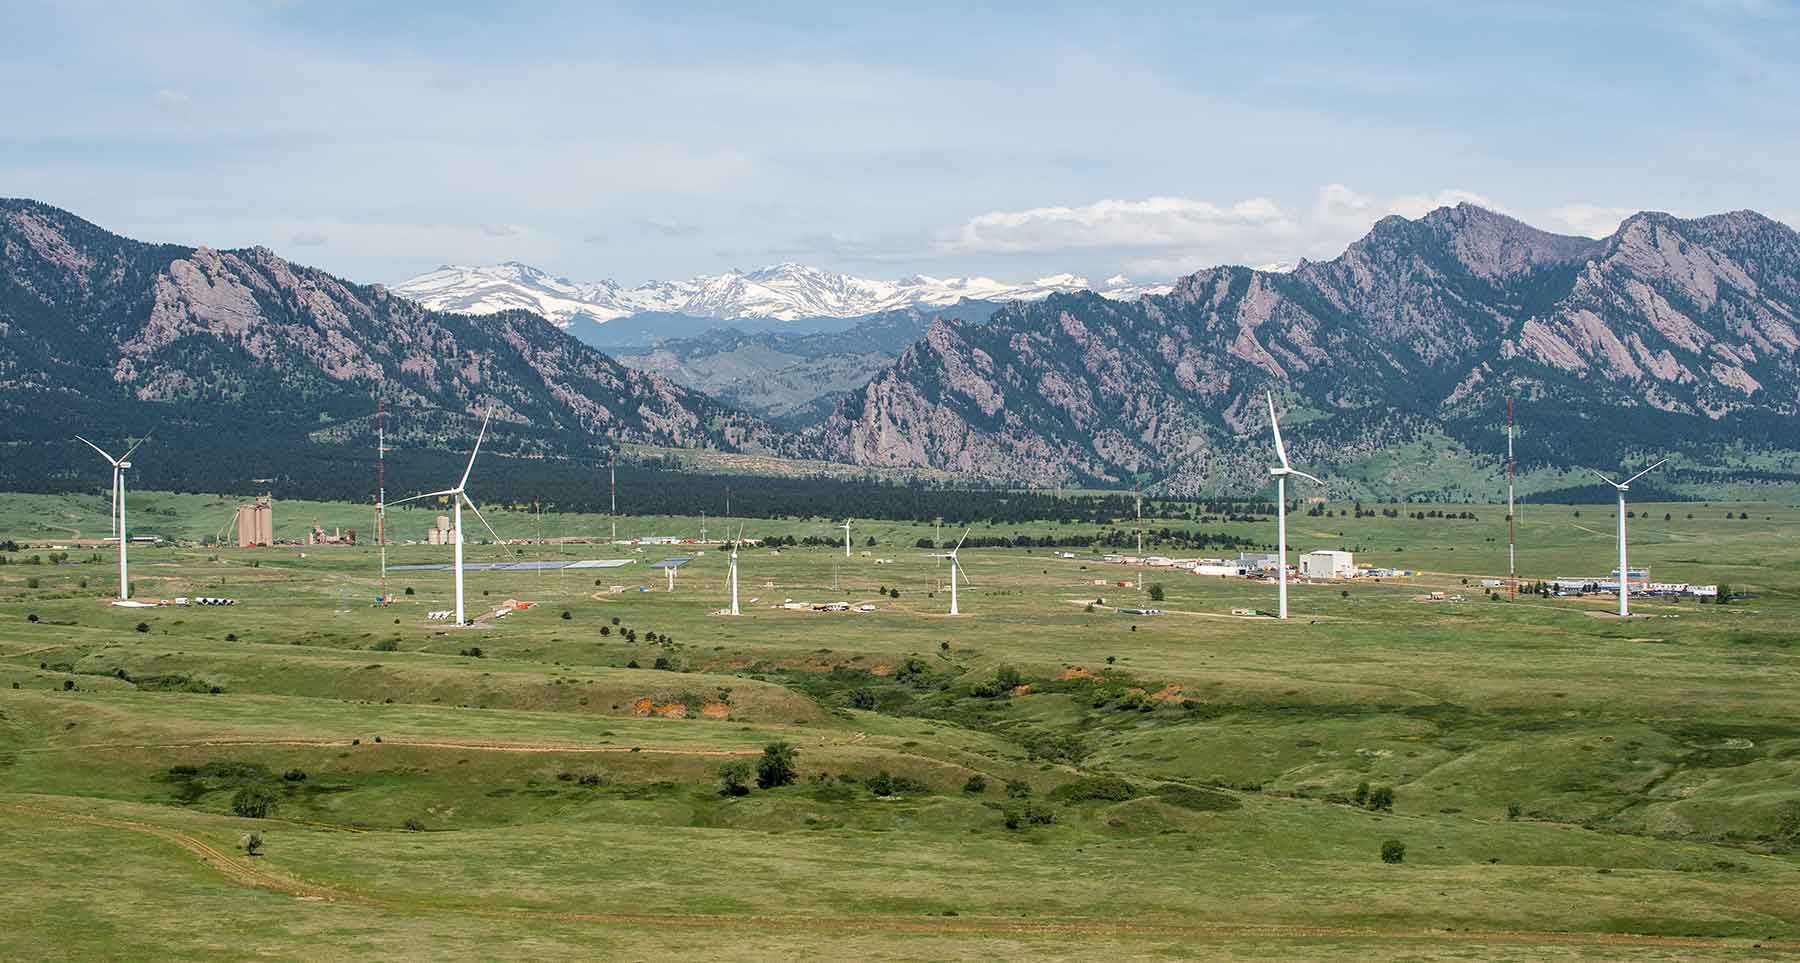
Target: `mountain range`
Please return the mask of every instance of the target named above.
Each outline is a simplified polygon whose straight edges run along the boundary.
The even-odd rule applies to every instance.
[[[1790,451],[1800,446],[1794,417],[1800,393],[1800,233],[1749,210],[1685,220],[1657,212],[1635,214],[1604,240],[1555,235],[1465,203],[1412,220],[1388,216],[1335,260],[1301,263],[1285,274],[1222,266],[1181,278],[1170,293],[1127,302],[1076,293],[1008,305],[980,324],[941,318],[888,368],[843,401],[817,434],[830,456],[860,464],[984,471],[1031,483],[1155,481],[1174,491],[1252,484],[1266,460],[1264,390],[1289,411],[1290,443],[1304,464],[1341,467],[1379,489],[1378,454],[1419,440],[1497,453],[1506,398],[1515,396],[1531,433],[1527,458],[1542,465],[1609,464],[1674,451],[1719,454],[1736,443]]]
[[[72,434],[158,435],[181,446],[189,471],[266,472],[294,462],[293,452],[317,447],[371,449],[377,387],[392,413],[390,438],[410,446],[465,446],[473,415],[492,407],[499,444],[517,454],[557,455],[608,448],[619,442],[784,454],[805,454],[802,441],[659,375],[626,367],[532,313],[514,310],[479,317],[431,310],[376,285],[359,285],[282,259],[266,248],[228,250],[139,242],[115,235],[57,208],[27,200],[0,200],[0,443],[11,451],[0,466],[0,483],[33,488],[75,465]]]
[[[700,331],[615,359],[533,310],[447,311],[285,260],[263,247],[234,250],[132,241],[37,201],[0,199],[0,487],[60,487],[92,474],[91,454],[68,440],[76,432],[161,437],[161,483],[208,491],[254,475],[331,471],[336,459],[368,458],[377,388],[393,412],[390,437],[408,452],[465,446],[478,412],[495,409],[496,452],[543,459],[593,458],[622,443],[832,460],[855,466],[946,471],[1025,485],[1144,483],[1167,492],[1244,491],[1266,483],[1265,390],[1277,397],[1297,464],[1327,477],[1337,495],[1455,495],[1467,478],[1494,478],[1507,398],[1518,400],[1523,468],[1609,467],[1673,453],[1691,467],[1723,460],[1790,479],[1800,443],[1800,234],[1749,210],[1689,219],[1648,212],[1629,217],[1606,239],[1558,236],[1470,204],[1381,221],[1337,258],[1273,270],[1213,267],[1132,299],[1075,289],[1000,304],[966,298],[842,319],[835,330]]]
[[[787,262],[748,272],[736,270],[678,281],[650,281],[627,289],[615,281],[574,282],[517,262],[486,266],[445,266],[394,285],[392,291],[433,309],[480,315],[515,309],[531,310],[566,328],[582,319],[600,324],[643,313],[721,320],[770,319],[789,322],[805,319],[851,319],[899,309],[945,307],[965,300],[998,302],[1041,299],[1050,295],[1091,289],[1087,278],[1062,273],[1019,284],[982,277],[937,278],[917,275],[894,281],[870,280]],[[1169,291],[1169,285],[1134,285],[1123,277],[1114,277],[1092,289],[1103,296],[1125,299]]]

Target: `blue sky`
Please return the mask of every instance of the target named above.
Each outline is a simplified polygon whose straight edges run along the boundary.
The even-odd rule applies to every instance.
[[[1134,4],[1123,14],[1084,4],[901,4],[874,11],[843,4],[542,4],[500,13],[456,3],[34,4],[0,0],[8,34],[0,75],[11,95],[0,133],[0,195],[37,197],[136,238],[229,246],[260,244],[358,280],[395,281],[442,264],[521,260],[580,280],[674,278],[791,260],[872,276],[985,274],[1015,280],[1059,272],[1160,280],[1209,265],[1332,257],[1384,213],[1418,214],[1437,204],[1472,198],[1549,229],[1598,235],[1638,208],[1692,215],[1747,207],[1800,224],[1800,6],[1773,1],[1556,4]]]

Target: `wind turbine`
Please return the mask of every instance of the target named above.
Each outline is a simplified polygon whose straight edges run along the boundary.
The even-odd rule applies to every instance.
[[[729,560],[730,616],[737,616],[741,615],[739,604],[739,580],[738,559],[739,549],[742,539],[743,529],[741,525],[737,536],[733,541]]]
[[[127,532],[124,493],[124,474],[131,466],[129,456],[149,438],[147,437],[132,445],[121,458],[116,459],[93,443],[80,436],[75,437],[98,453],[110,463],[113,469],[112,484],[112,524],[114,535],[119,545],[119,568],[120,574],[119,601],[129,600],[129,585],[127,559],[128,536]]]
[[[1590,467],[1591,472],[1616,489],[1618,501],[1617,516],[1617,530],[1619,579],[1618,584],[1619,615],[1626,618],[1629,614],[1628,607],[1629,580],[1627,562],[1626,513],[1625,494],[1631,483],[1664,464],[1667,459],[1662,459],[1622,482],[1616,482]]]
[[[932,557],[948,559],[950,564],[950,582],[951,594],[949,615],[956,616],[960,614],[958,603],[958,576],[962,573],[958,557],[958,553],[970,530],[966,529],[964,534],[959,540],[954,548],[947,553],[937,554]]]
[[[1267,395],[1270,419],[1274,437],[1275,450],[1281,465],[1268,469],[1277,480],[1278,535],[1278,571],[1279,593],[1278,617],[1284,620],[1288,618],[1288,597],[1286,567],[1285,481],[1288,476],[1293,475],[1308,479],[1317,484],[1324,484],[1315,477],[1292,468],[1285,451],[1271,391]]]
[[[845,534],[845,558],[851,558],[851,526],[850,521],[848,518],[845,523],[841,526],[844,530]]]
[[[485,416],[477,439],[464,472],[456,486],[446,490],[417,494],[390,504],[397,505],[416,500],[433,497],[451,496],[453,506],[454,556],[453,570],[454,590],[454,618],[457,625],[465,625],[464,610],[463,535],[461,509],[465,503],[498,542],[499,538],[470,498],[466,494],[466,486],[492,413],[491,407]]]

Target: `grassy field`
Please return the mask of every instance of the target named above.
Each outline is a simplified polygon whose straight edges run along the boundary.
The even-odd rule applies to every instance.
[[[1289,517],[1294,548],[1354,548],[1359,560],[1419,570],[1413,579],[1294,587],[1292,621],[1232,618],[1232,607],[1271,607],[1272,585],[1151,572],[1165,599],[1150,603],[1133,570],[1022,549],[965,550],[964,616],[946,617],[945,568],[913,546],[930,526],[859,521],[855,558],[833,549],[751,550],[742,557],[744,618],[723,617],[725,556],[712,549],[682,571],[673,593],[643,564],[662,555],[596,546],[469,546],[471,561],[628,556],[625,569],[468,574],[471,612],[517,598],[534,606],[472,628],[451,629],[424,617],[450,605],[448,571],[395,572],[381,607],[373,548],[134,549],[137,596],[229,595],[233,608],[115,609],[112,553],[25,549],[0,568],[0,876],[0,958],[299,958],[330,951],[385,958],[646,956],[697,950],[732,959],[1157,958],[1792,958],[1800,943],[1800,509],[1766,503],[1633,505],[1632,558],[1662,580],[1727,583],[1746,596],[1728,605],[1641,601],[1630,622],[1607,616],[1610,599],[1488,599],[1476,585],[1505,571],[1505,510],[1471,505],[1472,519],[1331,515]],[[1609,506],[1526,506],[1519,526],[1521,576],[1605,575],[1614,556]],[[0,539],[105,534],[104,502],[94,498],[0,495]],[[145,531],[192,539],[221,527],[233,500],[146,492],[131,504]],[[792,784],[722,794],[720,767],[757,762],[778,741],[796,749]],[[367,506],[277,503],[278,535],[311,523],[367,527]],[[697,531],[699,519],[620,518],[620,535]],[[747,522],[749,535],[832,535],[823,520]],[[770,607],[786,599],[871,603],[868,614],[799,613]],[[1272,523],[1153,522],[1267,541]],[[545,516],[546,537],[605,532],[605,517]],[[503,510],[490,517],[504,536],[536,536],[537,517]],[[448,561],[447,548],[391,547],[394,565]],[[981,536],[1091,532],[1043,523],[976,529]],[[257,798],[274,805],[259,819],[234,813]],[[1464,603],[1419,601],[1433,589],[1466,595]],[[1381,860],[1387,840],[1405,844],[1403,862]],[[1113,608],[1143,604],[1165,614],[1127,617]]]

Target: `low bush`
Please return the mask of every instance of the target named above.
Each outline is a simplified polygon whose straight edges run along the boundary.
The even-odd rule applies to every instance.
[[[1157,788],[1156,794],[1159,799],[1168,804],[1196,811],[1209,812],[1229,811],[1241,808],[1239,800],[1228,794],[1193,787],[1171,784],[1165,784]]]
[[[963,793],[971,795],[979,795],[985,793],[987,786],[987,782],[983,774],[977,773],[970,776],[962,788]]]
[[[1380,849],[1380,857],[1383,862],[1389,864],[1398,864],[1404,862],[1406,847],[1404,843],[1395,839],[1390,839],[1383,842]]]
[[[1068,803],[1091,801],[1125,801],[1141,795],[1142,791],[1122,778],[1110,776],[1092,776],[1080,778],[1057,787],[1050,792],[1049,798],[1054,801]]]

